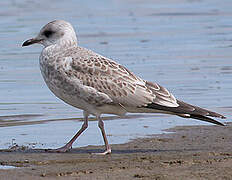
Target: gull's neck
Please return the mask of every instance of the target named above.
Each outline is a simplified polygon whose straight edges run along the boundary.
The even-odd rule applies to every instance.
[[[60,53],[68,49],[75,47],[77,47],[77,42],[76,38],[71,38],[73,39],[62,39],[54,44],[49,45],[44,47],[43,52],[42,50],[42,54],[49,56],[49,57],[54,56],[58,53]]]

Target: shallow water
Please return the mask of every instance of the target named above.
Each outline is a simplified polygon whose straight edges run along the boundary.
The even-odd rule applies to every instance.
[[[14,166],[2,165],[0,165],[0,169],[13,169],[17,167]]]
[[[40,74],[38,63],[38,58],[42,48],[38,45],[31,47],[21,48],[23,41],[36,35],[42,26],[53,19],[63,19],[71,22],[77,31],[80,45],[91,49],[113,59],[122,64],[144,79],[157,82],[166,87],[179,99],[222,113],[228,117],[227,121],[231,120],[232,64],[231,59],[232,37],[231,10],[232,2],[228,0],[218,1],[214,0],[190,1],[185,0],[163,1],[109,1],[105,0],[101,1],[68,1],[70,2],[47,0],[38,1],[18,0],[0,2],[0,100],[0,148],[6,148],[15,144],[37,147],[50,148],[62,145],[72,137],[81,125],[82,112],[65,104],[51,93],[46,86]],[[198,121],[165,115],[131,115],[121,118],[111,116],[105,121],[107,134],[111,143],[122,143],[134,138],[151,134],[162,133],[163,129],[179,125],[207,124]],[[102,144],[102,139],[96,121],[91,121],[88,130],[79,139],[74,146],[84,146],[90,144]]]

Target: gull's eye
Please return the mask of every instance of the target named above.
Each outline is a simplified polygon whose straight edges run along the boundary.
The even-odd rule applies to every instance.
[[[44,31],[43,35],[44,33],[44,37],[45,35],[48,39],[54,32],[50,30],[45,30],[47,31]]]

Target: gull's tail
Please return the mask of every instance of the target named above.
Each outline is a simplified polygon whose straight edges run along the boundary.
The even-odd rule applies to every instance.
[[[211,118],[209,117],[213,117],[225,119],[225,118],[227,118],[222,115],[215,112],[210,111],[196,106],[191,105],[181,101],[177,100],[177,103],[180,105],[177,107],[169,107],[160,105],[153,103],[147,105],[146,108],[149,108],[158,110],[165,111],[169,113],[175,114],[181,117],[186,118],[191,118],[200,120],[212,123],[219,125],[224,126],[222,123]]]

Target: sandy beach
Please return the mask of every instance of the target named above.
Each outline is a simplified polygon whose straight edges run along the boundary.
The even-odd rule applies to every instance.
[[[91,153],[102,151],[103,147],[99,146],[90,146],[73,149],[69,152],[65,153],[47,153],[41,149],[30,149],[19,147],[14,150],[0,150],[0,165],[16,166],[18,168],[10,169],[4,169],[0,170],[0,174],[1,180],[15,179],[19,180],[34,179],[34,180],[41,179],[71,179],[87,179],[128,179],[171,179],[175,180],[184,179],[231,179],[232,175],[232,145],[231,141],[232,137],[232,125],[231,123],[224,127],[216,126],[200,126],[178,127],[166,130],[171,134],[154,135],[149,138],[137,139],[125,144],[112,145],[113,152],[111,155],[103,156],[92,155]]]

